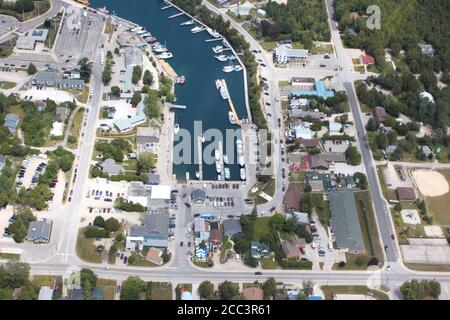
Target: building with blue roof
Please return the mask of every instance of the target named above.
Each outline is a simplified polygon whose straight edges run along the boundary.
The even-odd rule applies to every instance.
[[[292,90],[290,91],[290,95],[299,97],[300,96],[318,96],[323,98],[327,98],[335,96],[334,95],[334,91],[325,89],[325,85],[323,81],[321,80],[316,80],[314,84],[314,90]]]

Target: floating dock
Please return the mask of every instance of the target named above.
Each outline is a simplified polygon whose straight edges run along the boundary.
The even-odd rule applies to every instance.
[[[241,125],[241,123],[236,111],[227,87],[226,81],[227,80],[223,79],[221,81],[227,93],[228,98],[226,99],[228,100],[231,111],[232,112],[237,125]]]
[[[161,8],[161,10],[164,10],[169,8],[173,6],[171,3],[170,5],[168,5],[164,7]]]
[[[170,19],[180,16],[184,14],[185,13],[181,12],[176,14],[175,14],[168,17]]]
[[[172,104],[171,103],[170,108],[179,109],[187,109],[187,106],[186,105],[182,105]]]
[[[197,139],[197,146],[199,169],[199,180],[203,180],[203,167],[202,150],[202,145],[201,136],[198,136]]]
[[[223,40],[222,38],[213,38],[211,39],[206,39],[205,42],[222,41],[220,40],[224,41]]]
[[[218,142],[218,147],[221,157],[220,161],[222,162],[221,165],[221,171],[220,176],[221,174],[221,180],[225,180],[224,175],[224,168],[225,166],[223,162],[223,145],[221,140],[219,141]]]

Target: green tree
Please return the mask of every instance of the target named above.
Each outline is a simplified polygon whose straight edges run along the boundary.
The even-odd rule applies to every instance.
[[[309,279],[304,279],[302,283],[302,287],[304,292],[307,296],[311,295],[312,292],[314,292],[314,286],[315,284],[313,280]]]
[[[135,105],[139,104],[142,100],[142,97],[140,93],[139,92],[135,92],[132,97],[131,100],[131,104]]]
[[[151,86],[152,85],[154,80],[153,77],[152,73],[149,70],[145,70],[143,78],[143,82],[145,86],[146,85]]]
[[[105,227],[105,221],[103,217],[101,216],[96,216],[93,222],[94,225],[100,227]]]
[[[96,287],[97,281],[97,277],[93,271],[87,268],[83,268],[80,272],[80,280],[81,284],[86,285],[86,283],[89,283],[90,287],[90,291],[91,290]]]
[[[272,296],[273,297],[276,292],[276,282],[274,278],[272,277],[270,277],[263,283],[262,287],[264,294],[264,298],[265,300],[269,300]]]
[[[198,291],[201,298],[207,298],[213,295],[213,284],[209,281],[203,281],[199,286]]]
[[[105,221],[105,229],[111,232],[114,232],[119,230],[121,225],[119,221],[116,219],[112,217]]]
[[[117,97],[120,96],[121,90],[118,86],[112,86],[111,89],[111,93],[115,96]]]
[[[29,75],[33,75],[36,74],[37,70],[36,66],[32,63],[31,63],[28,65],[27,72]]]
[[[239,293],[239,289],[237,285],[227,280],[226,280],[219,285],[219,290],[220,296],[222,300],[231,300],[231,299],[236,297]]]
[[[285,222],[285,220],[284,216],[280,213],[277,213],[271,217],[270,220],[270,224],[272,227],[273,228],[278,231],[281,230]]]
[[[156,165],[157,159],[157,155],[151,152],[144,152],[140,153],[137,161],[138,169],[139,172],[148,172]]]
[[[371,116],[368,121],[366,127],[367,131],[369,131],[373,132],[377,130],[378,129],[378,125],[377,121],[373,118]]]
[[[17,0],[15,3],[15,10],[20,13],[27,12],[34,10],[35,6],[33,1],[31,0]]]
[[[138,277],[134,276],[129,276],[122,284],[122,286],[120,294],[120,299],[123,300],[139,300],[140,298],[140,293],[146,288],[146,284],[143,280]]]
[[[0,266],[0,288],[3,287],[18,288],[26,284],[28,281],[30,273],[30,268],[29,264],[19,261],[9,261],[5,264]]]
[[[90,300],[92,297],[92,289],[91,285],[89,281],[86,281],[83,286],[83,295],[85,300]]]
[[[137,65],[133,67],[132,79],[132,83],[135,84],[137,84],[141,78],[142,76],[142,67],[138,65]]]
[[[359,165],[361,162],[361,155],[358,150],[355,146],[350,146],[346,151],[346,153],[347,163],[354,166]]]

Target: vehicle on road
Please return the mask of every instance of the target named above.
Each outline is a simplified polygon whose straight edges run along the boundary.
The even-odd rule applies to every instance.
[[[127,264],[128,260],[128,258],[126,255],[123,260],[124,264]]]
[[[182,247],[184,243],[182,240],[180,243],[180,247]]]
[[[394,240],[395,240],[395,235],[393,234],[391,234],[391,239]]]
[[[187,202],[185,202],[185,206],[189,208],[192,206]]]
[[[262,272],[258,272],[260,271],[253,273],[256,275],[262,275]]]
[[[386,244],[384,247],[385,251],[388,251],[388,246]]]

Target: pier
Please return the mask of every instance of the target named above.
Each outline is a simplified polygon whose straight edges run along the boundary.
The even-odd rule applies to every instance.
[[[237,125],[241,125],[240,120],[238,116],[233,103],[227,87],[226,81],[227,80],[223,79],[221,81],[227,93],[228,98],[227,99],[229,103],[230,108],[232,112]]]
[[[171,103],[170,108],[181,109],[187,109],[187,106],[186,105],[182,105],[172,104]]]
[[[164,10],[169,8],[173,6],[171,3],[170,5],[168,5],[164,7],[161,8],[161,10]]]
[[[179,12],[179,13],[172,15],[168,17],[170,19],[180,16],[184,14],[183,12]]]
[[[221,173],[220,171],[221,180],[225,180],[224,175],[224,168],[225,166],[223,160],[223,144],[222,140],[219,140],[218,142],[218,146],[219,152],[221,156],[220,162],[221,161],[222,162],[221,167]]]
[[[175,81],[175,80],[178,76],[174,70],[165,60],[161,59],[158,60],[160,64],[166,73]]]
[[[198,154],[199,172],[199,180],[203,180],[203,167],[202,150],[202,145],[201,136],[198,136],[197,139],[197,150]]]
[[[206,39],[205,42],[222,41],[224,40],[221,38],[214,38],[212,39]]]

